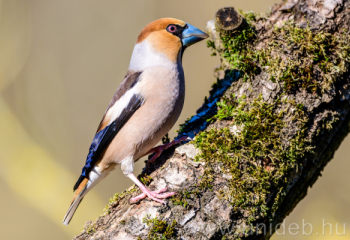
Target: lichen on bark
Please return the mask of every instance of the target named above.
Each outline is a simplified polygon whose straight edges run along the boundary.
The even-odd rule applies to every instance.
[[[341,29],[340,33],[312,32],[309,25],[304,22],[297,24],[292,20],[288,20],[275,25],[271,30],[268,39],[259,39],[260,33],[256,28],[257,24],[266,25],[268,18],[262,15],[256,16],[253,12],[242,13],[246,20],[246,24],[239,29],[231,32],[225,31],[217,31],[213,22],[208,23],[213,40],[208,40],[208,46],[223,59],[223,63],[218,70],[237,69],[243,73],[243,78],[233,85],[238,85],[241,80],[244,93],[228,90],[226,94],[218,104],[218,113],[208,121],[215,121],[230,120],[226,128],[217,127],[201,132],[195,139],[195,145],[201,150],[201,154],[197,156],[197,160],[204,160],[207,164],[201,187],[211,186],[214,179],[214,167],[219,162],[224,173],[230,175],[230,182],[227,189],[223,189],[219,191],[222,198],[229,200],[234,207],[241,208],[249,214],[248,224],[266,215],[271,219],[288,192],[289,177],[296,174],[305,164],[305,158],[312,157],[314,146],[309,130],[312,118],[313,108],[299,101],[291,94],[303,91],[308,94],[321,97],[325,92],[334,91],[334,85],[349,70],[350,54],[350,39],[346,29]],[[325,126],[320,126],[319,130],[332,130],[332,124],[338,120],[337,113],[332,113],[330,117],[322,120],[327,122]],[[265,80],[265,86],[259,89],[254,87]],[[273,96],[270,90],[274,90]],[[294,131],[288,131],[292,127]]]
[[[349,131],[349,86],[350,41],[349,36],[350,2],[341,0],[323,0],[321,5],[315,0],[290,0],[274,6],[268,15],[240,12],[244,18],[242,26],[232,32],[219,30],[213,21],[209,21],[207,27],[210,38],[208,45],[221,59],[221,63],[215,71],[217,81],[197,114],[181,125],[179,136],[187,135],[195,140],[181,146],[167,150],[154,165],[147,165],[140,177],[153,190],[166,186],[179,194],[170,199],[167,206],[146,200],[130,206],[127,199],[141,192],[134,186],[123,193],[114,196],[106,208],[105,214],[92,223],[88,224],[75,239],[267,239],[274,233],[275,228],[305,195],[323,168],[331,158],[342,140]]]

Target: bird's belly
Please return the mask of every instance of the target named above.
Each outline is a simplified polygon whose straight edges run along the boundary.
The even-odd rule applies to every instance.
[[[132,156],[136,160],[144,155],[159,142],[166,133],[173,127],[181,112],[184,100],[184,94],[175,94],[175,96],[168,96],[164,99],[155,98],[153,99],[148,99],[134,114],[118,133],[107,148],[102,157],[100,166],[105,169],[111,165],[118,164],[126,158]]]
[[[152,129],[151,130],[153,133],[149,135],[150,136],[146,139],[141,141],[137,151],[135,154],[134,159],[136,160],[143,156],[161,140],[171,129],[174,125],[178,118],[181,112],[183,104],[180,105],[182,106],[178,106],[174,107],[170,114],[169,113],[168,118],[163,119],[159,119],[160,124],[159,124],[157,128],[156,126]]]

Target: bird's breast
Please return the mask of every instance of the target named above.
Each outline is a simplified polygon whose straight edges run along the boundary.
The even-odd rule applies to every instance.
[[[143,71],[135,87],[135,91],[143,97],[144,101],[143,105],[135,112],[118,133],[112,141],[103,157],[106,162],[112,162],[118,163],[127,157],[133,156],[134,160],[138,159],[146,153],[159,142],[166,133],[173,127],[181,112],[184,102],[185,89],[184,78],[182,67],[173,66],[173,68],[155,67],[149,68]]]
[[[181,113],[184,103],[185,89],[184,76],[183,71],[181,66],[172,69],[162,68],[156,68],[144,75],[145,79],[141,79],[145,85],[144,89],[148,88],[143,95],[145,96],[145,103],[140,109],[139,114],[142,115],[143,120],[144,130],[140,130],[144,133],[144,138],[139,140],[138,148],[138,152],[135,157],[136,159],[148,151],[161,140],[164,135],[173,127]]]
[[[144,79],[141,79],[142,89],[141,95],[143,95],[145,99],[144,107],[150,113],[148,114],[156,126],[167,128],[172,127],[175,123],[179,116],[183,107],[185,93],[184,74],[181,66],[170,69],[161,67],[152,69],[148,72],[144,72]],[[166,123],[166,127],[162,125]]]

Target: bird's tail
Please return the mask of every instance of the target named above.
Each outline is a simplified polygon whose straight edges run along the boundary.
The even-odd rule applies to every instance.
[[[75,192],[73,199],[69,208],[63,220],[63,224],[68,225],[72,218],[81,201],[82,201],[84,197],[98,182],[108,175],[108,173],[102,173],[102,174],[98,171],[96,167],[94,167],[90,173],[89,175],[89,179],[85,177],[80,183],[78,187]]]
[[[64,218],[63,223],[63,224],[68,225],[74,214],[80,203],[83,199],[87,192],[89,180],[86,177],[80,184],[77,190],[76,191],[70,206]]]

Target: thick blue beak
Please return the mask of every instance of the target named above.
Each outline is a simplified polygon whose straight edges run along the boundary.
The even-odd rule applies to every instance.
[[[189,24],[187,24],[187,28],[183,31],[182,36],[182,42],[184,47],[186,47],[198,42],[202,40],[207,38],[208,36],[207,34],[195,27]]]

